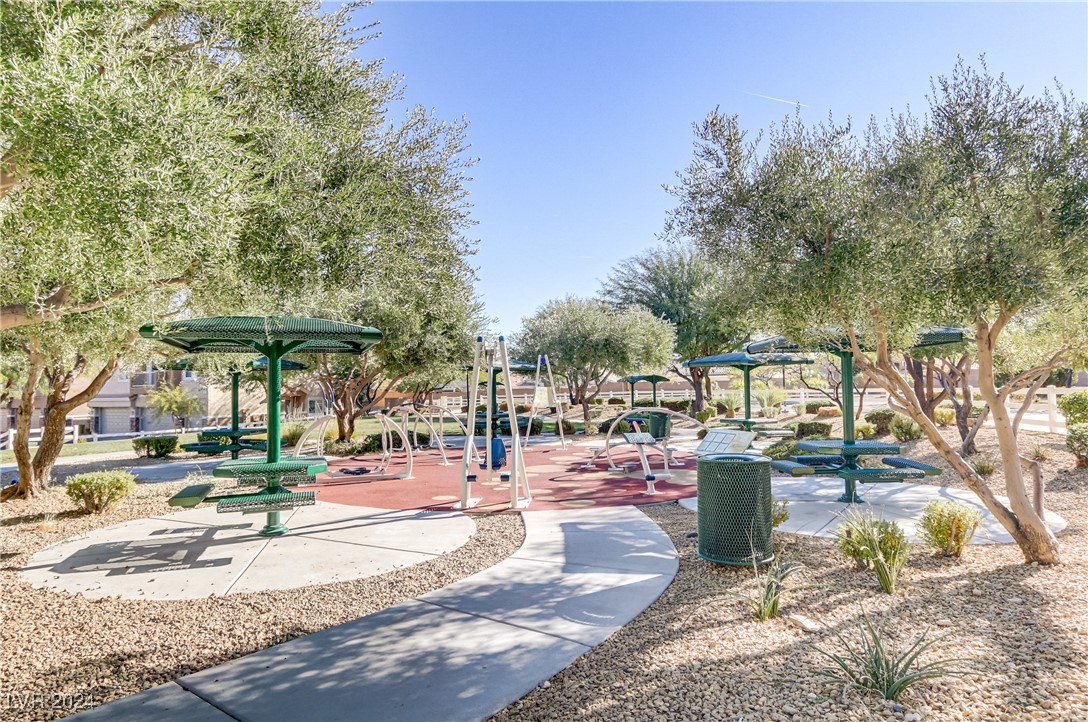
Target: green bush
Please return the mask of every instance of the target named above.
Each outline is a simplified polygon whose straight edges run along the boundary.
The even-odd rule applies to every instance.
[[[921,426],[907,417],[897,414],[892,420],[889,426],[891,432],[895,439],[901,442],[917,440],[921,438],[923,434]]]
[[[877,435],[882,435],[890,432],[890,425],[892,421],[896,416],[895,412],[887,408],[877,408],[865,414],[865,420],[875,426]]]
[[[562,424],[562,430],[565,435],[572,435],[576,433],[577,429],[573,422],[567,419],[563,419]]]
[[[66,493],[75,502],[82,505],[87,512],[101,514],[111,510],[135,490],[135,476],[128,472],[114,471],[102,471],[73,475],[66,480]]]
[[[776,442],[762,451],[762,454],[774,460],[785,460],[792,456],[797,454],[797,441],[788,439]]]
[[[776,528],[789,519],[790,515],[788,508],[789,504],[788,500],[784,499],[772,499],[772,528]]]
[[[606,399],[604,398],[598,397],[593,399],[592,399],[591,403],[595,405],[602,405],[602,406],[606,404]]]
[[[990,477],[996,472],[997,468],[995,461],[992,457],[986,455],[982,455],[972,463],[975,470],[981,477],[986,478]]]
[[[855,425],[855,436],[859,439],[873,439],[876,435],[876,428],[874,424],[863,422]]]
[[[281,441],[282,445],[292,447],[296,445],[301,438],[307,427],[307,424],[303,422],[295,422],[286,425],[281,432]]]
[[[518,403],[520,404],[515,404],[515,414],[526,414],[530,412],[532,408],[530,404]]]
[[[1088,466],[1088,424],[1076,424],[1068,427],[1068,433],[1066,441],[1067,447],[1077,458],[1077,466]]]
[[[635,401],[634,407],[638,408],[652,407],[655,405],[652,399],[639,399]]]
[[[715,411],[710,409],[705,409],[705,410],[694,413],[694,417],[698,422],[706,423],[715,413]]]
[[[940,407],[934,410],[934,419],[940,426],[945,427],[955,424],[956,420],[956,417],[954,409]]]
[[[626,419],[619,422],[616,427],[615,433],[628,433],[632,431],[632,426]],[[603,421],[598,424],[598,433],[603,434],[607,433],[612,424],[615,422],[615,418]]]
[[[833,402],[825,400],[819,401],[806,401],[804,412],[807,414],[813,415],[817,414],[819,409],[835,406]]]
[[[982,515],[978,510],[959,502],[947,500],[931,500],[925,506],[918,525],[919,537],[927,544],[948,557],[959,558],[981,523]]]
[[[822,437],[827,438],[830,434],[832,429],[831,424],[822,422],[810,421],[812,422],[796,422],[795,435],[798,439],[802,439],[814,437]]]
[[[839,526],[835,533],[840,551],[855,562],[855,566],[860,570],[870,569],[874,571],[881,589],[887,594],[894,594],[898,577],[905,566],[909,555],[909,545],[903,531],[896,523],[873,518],[871,510],[863,513],[854,509],[847,513],[844,523]]]
[[[666,400],[659,403],[660,407],[673,411],[683,413],[689,413],[692,403],[692,399],[681,399],[679,400]]]
[[[626,404],[626,402],[623,398],[617,397],[610,397],[607,401],[607,405],[617,405],[622,406]]]
[[[178,449],[178,436],[149,436],[147,437],[137,437],[132,440],[132,445],[135,452],[140,456],[152,458],[164,458]]]
[[[1057,403],[1058,407],[1066,419],[1068,425],[1084,424],[1088,423],[1088,391],[1079,391],[1063,395],[1057,399]]]

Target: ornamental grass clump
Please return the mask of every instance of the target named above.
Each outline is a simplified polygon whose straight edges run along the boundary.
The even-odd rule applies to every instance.
[[[932,500],[926,504],[918,525],[919,537],[928,545],[947,557],[959,558],[982,522],[982,514],[978,510],[960,502],[945,500]]]
[[[873,570],[882,590],[888,594],[894,594],[898,578],[906,564],[909,554],[909,545],[902,529],[894,522],[873,518],[871,511],[863,513],[853,509],[844,516],[844,521],[835,533],[840,551],[849,558],[853,559],[858,570]]]
[[[128,472],[114,471],[104,471],[73,475],[66,480],[66,494],[78,504],[82,504],[85,510],[90,513],[102,514],[112,510],[127,496],[135,490],[135,476]]]
[[[805,567],[801,563],[776,560],[771,566],[766,573],[761,575],[757,566],[752,565],[757,587],[753,594],[736,594],[745,601],[749,609],[758,620],[765,621],[779,616],[782,597],[786,580]]]
[[[877,694],[887,700],[898,701],[904,692],[914,685],[925,680],[960,674],[952,665],[961,660],[939,660],[921,663],[919,657],[944,637],[927,639],[927,632],[923,632],[903,649],[889,644],[883,624],[874,625],[867,615],[863,614],[857,642],[849,641],[839,634],[835,634],[843,651],[828,651],[816,646],[817,652],[832,661],[833,666],[817,670],[818,674],[835,683],[846,683],[847,688],[854,687],[871,694]]]

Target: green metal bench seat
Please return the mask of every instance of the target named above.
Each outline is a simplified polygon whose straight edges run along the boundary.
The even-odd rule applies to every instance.
[[[813,454],[811,455],[796,455],[792,457],[792,460],[798,463],[808,465],[839,465],[845,462],[842,456],[834,455],[825,455]]]
[[[921,462],[909,459],[896,457],[883,457],[882,462],[889,466],[902,469],[912,469],[921,471],[928,476],[939,476],[943,472],[940,468]]]
[[[837,470],[836,475],[846,480],[866,483],[902,482],[907,480],[924,478],[925,473],[919,470],[902,468],[861,468],[850,470]]]
[[[200,441],[183,444],[180,447],[185,451],[195,452],[200,454],[215,455],[231,450],[235,447],[229,444],[225,444],[214,441]]]
[[[316,501],[316,493],[312,491],[306,492],[282,492],[259,494],[236,495],[220,499],[217,504],[217,513],[224,513],[239,512],[246,513],[260,513],[289,510],[297,507],[314,505]]]
[[[199,484],[187,486],[168,500],[168,504],[175,507],[192,508],[197,506],[204,501],[213,489],[213,485]]]
[[[793,476],[805,476],[814,474],[816,470],[812,467],[792,461],[786,460],[774,460],[770,463],[773,469]]]
[[[756,428],[754,431],[758,437],[775,438],[792,438],[795,436],[794,432],[788,429],[762,429]]]

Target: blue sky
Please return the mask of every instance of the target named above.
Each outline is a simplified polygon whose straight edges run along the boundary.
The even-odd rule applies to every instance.
[[[378,0],[358,20],[380,20],[381,38],[364,46],[364,57],[385,59],[386,69],[405,76],[406,104],[422,104],[445,118],[467,117],[471,154],[480,159],[469,185],[475,225],[468,234],[479,240],[478,289],[498,333],[516,333],[522,318],[550,299],[568,294],[592,296],[616,261],[655,245],[673,200],[663,189],[691,159],[693,124],[718,105],[753,132],[793,112],[793,105],[761,96],[806,104],[801,115],[811,120],[852,117],[856,123],[909,108],[923,112],[931,76],[950,72],[958,54],[972,61],[985,52],[989,68],[1034,93],[1058,80],[1083,100],[1088,96],[1088,3],[819,3],[413,2]]]

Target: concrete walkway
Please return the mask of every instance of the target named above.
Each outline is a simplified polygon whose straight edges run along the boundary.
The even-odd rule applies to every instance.
[[[772,492],[775,499],[788,501],[789,519],[778,527],[777,531],[829,538],[833,536],[847,511],[853,507],[864,513],[871,511],[874,517],[896,522],[901,526],[911,542],[918,543],[917,523],[926,504],[932,500],[954,500],[976,509],[982,513],[983,521],[970,543],[979,544],[1013,543],[1013,539],[973,492],[967,490],[912,483],[858,484],[858,493],[866,503],[862,505],[845,504],[836,500],[844,491],[844,482],[836,477],[772,477]],[[1047,512],[1047,523],[1055,534],[1065,528],[1068,522],[1053,512]],[[682,499],[680,505],[694,511],[698,510],[698,498]],[[998,497],[1004,504],[1008,505],[1008,498]]]
[[[366,617],[303,637],[77,715],[78,720],[183,720],[197,722],[263,722],[306,720],[456,721],[485,719],[512,703],[615,632],[655,600],[671,582],[679,566],[676,551],[667,535],[635,507],[615,507],[523,514],[527,538],[516,554],[491,568],[446,587]]]
[[[121,523],[52,545],[34,555],[20,573],[33,586],[78,593],[90,598],[116,596],[121,598],[172,600],[290,588],[345,581],[382,574],[447,554],[466,543],[475,531],[475,522],[458,512],[377,509],[321,503],[284,512],[282,518],[292,531],[282,537],[264,538],[256,533],[265,523],[265,514],[218,514],[214,506]]]

